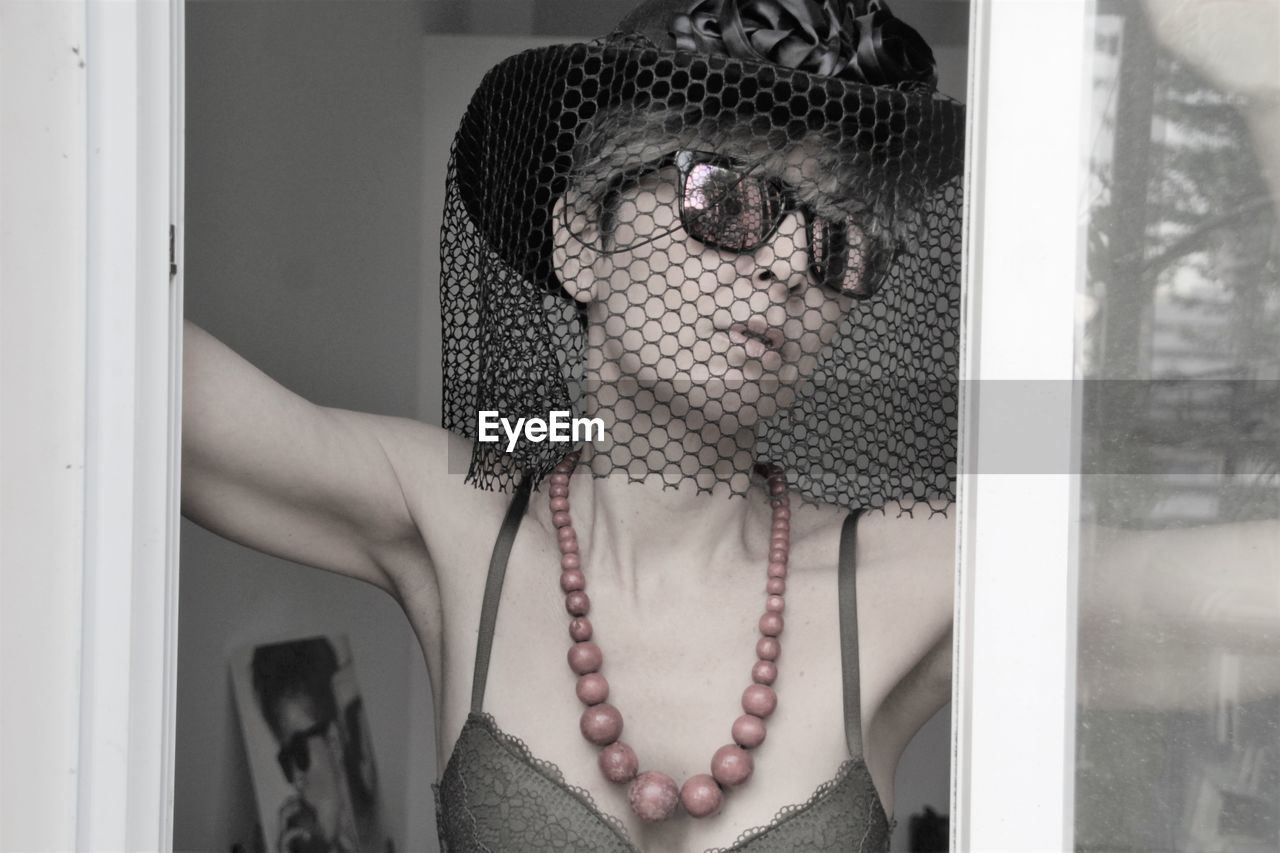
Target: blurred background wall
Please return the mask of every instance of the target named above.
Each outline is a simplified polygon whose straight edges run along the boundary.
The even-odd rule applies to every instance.
[[[488,66],[525,47],[607,32],[631,4],[612,0],[190,0],[187,5],[187,315],[287,387],[320,404],[439,421],[438,235],[447,147],[470,92]],[[257,811],[226,667],[229,654],[241,646],[335,632],[348,635],[371,729],[385,810],[398,851],[437,850],[430,784],[437,776],[430,688],[421,654],[397,604],[375,588],[257,554],[183,523],[174,850],[227,851],[236,843],[251,845]],[[896,850],[906,850],[907,817],[927,804],[946,812],[949,786],[949,709],[944,709],[914,740],[898,772]],[[918,27],[936,49],[943,91],[965,96],[968,3],[962,0],[899,0],[894,12]]]

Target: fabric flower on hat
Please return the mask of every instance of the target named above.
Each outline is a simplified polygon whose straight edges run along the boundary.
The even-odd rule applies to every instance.
[[[835,0],[696,0],[687,12],[675,15],[669,28],[678,49],[729,56],[877,86],[911,84],[936,87],[935,61],[931,49],[917,31],[897,18],[881,0],[855,0],[843,3]]]

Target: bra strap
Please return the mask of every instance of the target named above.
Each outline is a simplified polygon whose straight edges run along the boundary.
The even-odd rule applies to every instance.
[[[850,757],[861,757],[863,749],[861,718],[860,682],[856,582],[856,525],[862,511],[860,507],[849,514],[842,525],[839,548],[838,589],[845,730]]]
[[[472,713],[478,713],[482,710],[498,609],[508,561],[512,545],[528,504],[531,490],[532,478],[525,475],[517,487],[498,534],[491,557],[482,605],[473,676],[471,707]]]

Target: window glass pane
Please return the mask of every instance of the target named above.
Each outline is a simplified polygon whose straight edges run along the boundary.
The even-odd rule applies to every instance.
[[[1280,297],[1274,193],[1280,138],[1274,127],[1274,81],[1264,82],[1276,51],[1276,3],[1208,4],[1129,0],[1098,4],[1094,32],[1087,261],[1079,356],[1084,378],[1075,840],[1080,851],[1259,851],[1280,849],[1280,468]]]

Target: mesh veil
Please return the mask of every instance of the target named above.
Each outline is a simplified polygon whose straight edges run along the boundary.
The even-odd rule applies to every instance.
[[[583,451],[593,473],[746,494],[756,462],[782,465],[795,491],[811,500],[850,507],[947,502],[954,497],[963,109],[920,78],[880,85],[746,56],[692,49],[672,33],[671,22],[691,4],[659,0],[642,5],[613,35],[595,42],[538,49],[510,58],[488,73],[467,109],[450,154],[442,238],[445,428],[476,440],[480,410],[514,421],[560,411],[603,420],[606,437]],[[505,436],[497,443],[474,442],[467,478],[478,487],[508,489],[526,472],[539,480],[575,445],[520,439],[509,452]],[[856,30],[853,12],[868,12],[868,4],[830,1],[823,8]],[[693,3],[694,11],[736,4]]]

